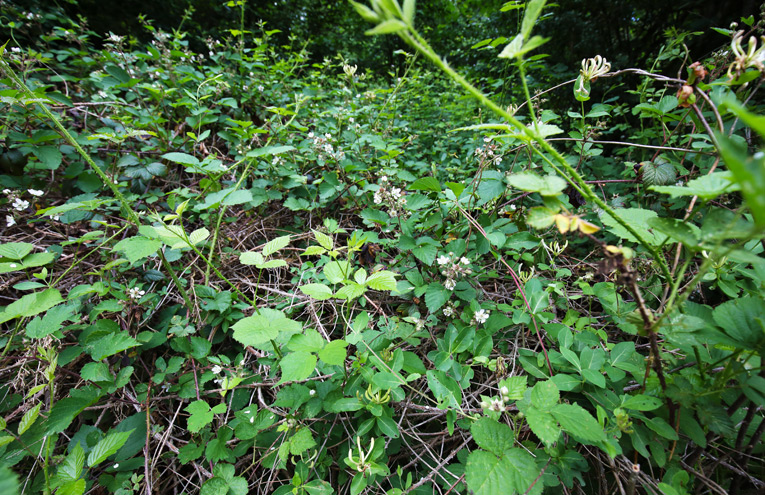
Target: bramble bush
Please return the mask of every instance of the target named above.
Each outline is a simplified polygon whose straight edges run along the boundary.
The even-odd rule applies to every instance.
[[[562,79],[539,54],[547,39],[534,34],[535,25],[554,13],[540,0],[507,3],[504,9],[524,9],[518,32],[503,40],[487,39],[472,49],[498,49],[498,61],[517,74],[515,87],[481,74],[462,75],[431,49],[415,27],[415,0],[376,0],[351,5],[372,26],[367,35],[398,35],[409,47],[397,72],[377,71],[341,57],[312,64],[301,39],[276,47],[267,25],[248,31],[243,21],[222,40],[208,39],[206,53],[193,53],[182,29],[167,33],[142,20],[151,44],[111,34],[98,50],[86,25],[54,12],[41,17],[18,10],[12,26],[45,33],[29,47],[10,41],[0,49],[3,241],[0,245],[1,328],[0,493],[87,493],[318,494],[342,493],[605,494],[759,493],[764,489],[763,434],[765,323],[765,123],[757,97],[765,69],[763,19],[700,36],[728,36],[728,46],[697,63],[683,46],[684,32],[662,46],[651,69],[612,67],[606,53],[584,60],[564,83],[549,88],[543,81]],[[622,83],[625,76],[640,78],[635,87]]]

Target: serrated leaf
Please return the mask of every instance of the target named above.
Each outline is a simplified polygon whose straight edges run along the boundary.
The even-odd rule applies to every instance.
[[[530,226],[536,229],[546,229],[555,223],[556,212],[546,207],[533,207],[528,210],[526,218],[526,223]]]
[[[545,445],[549,446],[558,440],[561,430],[556,420],[548,410],[543,410],[534,406],[523,406],[522,403],[518,403],[519,409],[524,415],[532,431]]]
[[[366,281],[367,286],[375,290],[386,290],[391,291],[396,289],[396,283],[395,274],[390,271],[385,270],[376,272],[369,276]]]
[[[312,229],[312,231],[316,240],[320,245],[320,246],[329,251],[333,249],[334,245],[332,237],[319,231]]]
[[[0,257],[12,260],[20,260],[30,253],[34,247],[34,244],[26,243],[12,242],[8,243],[0,244]]]
[[[375,35],[379,35],[395,33],[402,30],[406,30],[406,25],[402,22],[396,19],[389,19],[379,24],[374,28],[366,31],[365,34],[369,36]]]
[[[428,191],[439,192],[442,190],[439,181],[434,177],[421,177],[408,186],[407,190],[423,190]]]
[[[191,403],[184,409],[191,414],[190,415],[187,421],[187,427],[190,432],[195,433],[199,432],[203,428],[212,422],[215,413],[210,408],[208,403],[203,400],[197,400]]]
[[[538,495],[542,493],[543,484],[535,482],[540,473],[540,469],[536,464],[533,457],[524,450],[515,448],[507,451],[500,457],[488,452],[479,450],[469,453],[465,469],[465,477],[469,490],[475,495],[513,495],[517,494]]]
[[[366,287],[362,285],[355,282],[349,282],[341,288],[335,293],[334,297],[340,299],[345,299],[352,300],[357,298],[363,295],[366,291]]]
[[[546,0],[531,0],[526,3],[526,8],[525,10],[521,28],[521,33],[525,39],[528,39],[535,24],[544,7]]]
[[[59,466],[56,473],[56,478],[63,482],[69,482],[77,480],[81,475],[85,460],[84,450],[80,442],[75,442],[75,445],[65,459]]]
[[[295,433],[289,440],[289,450],[292,455],[299,455],[317,445],[309,427],[303,427],[298,429]]]
[[[650,189],[659,193],[668,194],[673,198],[687,196],[696,196],[705,201],[713,199],[721,195],[740,190],[739,186],[731,181],[731,176],[730,172],[716,172],[692,180],[688,182],[687,186],[651,186]]]
[[[195,246],[200,243],[204,241],[209,237],[210,233],[206,228],[201,228],[193,231],[189,236],[189,242]],[[183,243],[184,247],[187,244]]]
[[[88,466],[93,467],[99,464],[118,451],[125,443],[128,439],[133,430],[125,432],[119,432],[111,433],[97,443],[88,456]]]
[[[302,254],[305,256],[320,255],[321,255],[327,252],[328,251],[324,248],[320,246],[308,246],[304,251]]]
[[[634,396],[628,396],[622,403],[621,408],[642,411],[651,411],[657,409],[662,406],[663,403],[661,399],[643,394],[639,394]]]
[[[290,241],[290,235],[278,237],[268,242],[264,247],[262,251],[263,256],[269,256],[274,253],[280,250],[289,245]]]
[[[580,439],[589,442],[596,442],[605,441],[606,437],[602,428],[596,419],[587,411],[577,404],[556,404],[551,410],[552,414],[559,423],[564,431],[575,436]]]
[[[346,261],[333,261],[324,266],[323,275],[326,276],[330,283],[335,284],[342,282],[350,276],[351,271],[350,262]]]
[[[511,186],[524,191],[533,192],[538,192],[544,196],[554,196],[560,194],[567,186],[566,180],[554,175],[549,175],[542,177],[533,172],[528,172],[522,172],[511,175],[507,179],[507,183]]]
[[[315,299],[320,300],[324,300],[329,299],[333,296],[333,292],[327,285],[323,284],[315,283],[307,284],[299,287],[299,290],[305,294]]]
[[[162,154],[162,158],[166,159],[173,162],[185,165],[196,166],[197,168],[200,164],[198,159],[192,156],[185,153],[175,152],[171,152],[163,155]]]
[[[262,308],[260,313],[240,320],[231,327],[234,331],[233,338],[245,346],[257,346],[275,338],[279,335],[280,331],[293,332],[298,332],[302,329],[302,325],[298,322],[290,319],[281,311],[268,308]]]
[[[648,186],[659,186],[669,184],[675,182],[677,175],[674,166],[668,162],[654,162],[646,161],[641,163],[642,182]]]
[[[427,286],[425,293],[425,302],[428,309],[431,313],[435,313],[439,309],[448,301],[451,296],[451,291],[447,290],[444,286],[439,283],[433,282]]]
[[[125,330],[108,334],[88,341],[85,347],[95,362],[99,361],[130,348],[140,345],[138,341],[132,337]]]
[[[60,330],[65,321],[73,319],[75,309],[73,305],[59,305],[49,309],[43,317],[36,317],[27,324],[25,331],[27,337],[37,339],[43,338]]]
[[[38,402],[37,404],[25,413],[20,421],[18,428],[18,435],[20,436],[30,428],[34,423],[39,415],[40,409],[43,404]]]
[[[280,360],[279,365],[282,372],[282,376],[279,383],[291,381],[298,381],[307,379],[312,374],[316,367],[317,359],[315,355],[306,351],[297,351],[286,355]]]
[[[261,265],[264,261],[264,257],[260,252],[256,251],[248,251],[240,254],[239,260],[241,264],[248,265]]]
[[[484,416],[470,426],[470,431],[476,443],[483,449],[493,453],[498,456],[502,456],[503,452],[513,447],[514,443],[514,436],[513,432],[508,426],[490,418]]]
[[[330,365],[342,365],[345,361],[347,354],[346,348],[348,344],[345,340],[334,340],[326,344],[323,349],[318,351],[318,356],[321,361]]]
[[[123,239],[114,246],[114,250],[122,253],[132,265],[143,258],[156,254],[162,244],[159,240],[151,239],[141,236],[135,236],[129,238]]]

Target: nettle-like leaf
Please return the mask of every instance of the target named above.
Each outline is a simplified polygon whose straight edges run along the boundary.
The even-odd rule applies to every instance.
[[[302,324],[296,321],[290,319],[281,311],[268,308],[263,308],[256,314],[242,319],[235,323],[232,327],[234,331],[233,338],[245,346],[258,346],[276,338],[281,331],[292,333],[296,333],[302,331]]]
[[[225,412],[227,408],[225,403],[222,403],[210,408],[209,404],[203,400],[198,400],[189,404],[185,409],[190,415],[187,421],[187,427],[190,432],[196,433],[211,423],[215,414],[220,414]]]
[[[304,380],[311,376],[316,367],[317,359],[315,355],[306,351],[297,351],[286,355],[280,360],[279,365],[282,372],[282,376],[279,383]]]
[[[542,482],[535,483],[540,474],[540,470],[531,454],[522,449],[516,448],[505,451],[501,456],[480,450],[469,453],[465,471],[466,480],[469,490],[476,495],[495,495],[500,494],[513,495],[517,494],[540,495],[544,486]]]
[[[498,456],[502,456],[503,452],[513,447],[514,443],[514,436],[513,432],[508,426],[490,418],[484,416],[470,426],[470,430],[476,443],[480,447]]]
[[[118,451],[126,442],[134,430],[130,430],[125,432],[117,432],[111,433],[97,443],[88,456],[88,466],[93,467],[99,464]]]
[[[673,183],[677,177],[676,170],[672,164],[664,160],[657,159],[655,162],[648,161],[642,162],[640,168],[643,184],[650,186],[660,186]]]

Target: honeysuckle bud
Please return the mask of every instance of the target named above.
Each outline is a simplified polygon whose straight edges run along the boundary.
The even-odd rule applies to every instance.
[[[678,90],[677,95],[678,103],[680,107],[687,108],[693,105],[696,101],[696,96],[694,92],[694,88],[688,84],[684,85]]]

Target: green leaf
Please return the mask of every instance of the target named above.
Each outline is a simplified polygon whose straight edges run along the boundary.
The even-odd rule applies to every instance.
[[[328,251],[333,250],[334,244],[332,237],[319,231],[312,229],[314,236],[317,241],[322,247]]]
[[[204,241],[209,237],[210,233],[206,228],[201,228],[193,231],[189,236],[189,242],[195,246]],[[187,245],[185,242],[181,244],[185,246]]]
[[[0,465],[0,493],[7,495],[19,495],[20,491],[20,485],[17,476],[11,469],[4,465]]]
[[[143,258],[156,254],[163,244],[158,240],[151,239],[141,236],[134,236],[122,240],[114,246],[114,250],[122,253],[132,265]]]
[[[367,278],[366,283],[367,286],[375,290],[389,290],[387,291],[395,290],[396,284],[395,274],[392,272],[387,270],[383,270],[374,273]]]
[[[427,286],[425,294],[425,302],[428,309],[431,313],[435,313],[439,309],[448,301],[451,296],[452,292],[443,287],[440,283],[433,282]]]
[[[39,415],[40,410],[42,403],[38,402],[36,405],[26,412],[20,421],[18,428],[18,435],[20,436],[30,428],[34,423]]]
[[[304,351],[297,351],[286,355],[280,360],[279,365],[282,372],[282,376],[279,382],[279,384],[290,381],[299,381],[304,380],[311,376],[316,366],[317,360],[316,356],[311,353]]]
[[[740,190],[740,186],[733,182],[733,178],[731,172],[717,172],[699,177],[688,182],[686,186],[651,186],[649,189],[660,193],[667,194],[674,198],[686,196],[698,196],[701,200],[706,201],[713,199],[721,195]]]
[[[170,152],[162,155],[162,159],[163,158],[176,163],[198,167],[200,163],[198,159],[192,156],[185,153],[175,152]]]
[[[299,290],[305,294],[315,299],[320,300],[324,300],[329,299],[333,296],[333,292],[327,285],[323,284],[315,283],[307,284],[299,287]]]
[[[12,260],[21,260],[34,249],[34,245],[29,243],[10,242],[12,243],[8,243],[0,244],[0,257]]]
[[[641,394],[633,396],[623,396],[621,408],[641,411],[649,411],[657,409],[662,406],[663,403],[661,399]]]
[[[300,455],[317,445],[309,427],[300,427],[289,440],[289,450],[292,455]]]
[[[696,250],[700,249],[698,235],[700,231],[695,225],[673,218],[667,218],[658,217],[654,218],[650,218],[647,223],[650,228],[662,233],[675,240],[681,242],[688,248],[692,250]]]
[[[556,212],[548,208],[539,206],[540,207],[533,207],[529,209],[526,218],[526,223],[530,226],[536,229],[545,229],[551,226],[555,221]]]
[[[265,261],[263,256],[261,252],[255,251],[250,251],[246,252],[242,252],[239,257],[240,263],[246,265],[262,265]]]
[[[330,365],[343,365],[347,354],[346,348],[348,343],[343,340],[334,340],[330,342],[322,349],[318,353],[318,357],[324,362]]]
[[[87,351],[96,362],[130,348],[140,345],[138,341],[132,337],[125,331],[117,331],[87,341],[86,346]]]
[[[83,479],[80,479],[68,482],[61,485],[56,492],[56,495],[83,495],[85,491],[86,487],[86,481]]]
[[[545,0],[531,0],[526,3],[526,7],[520,33],[524,39],[528,39],[533,27],[542,11],[545,4]]]
[[[641,163],[640,171],[641,171],[643,184],[650,186],[661,186],[675,182],[677,175],[674,167],[670,162],[657,160],[656,162],[646,161]]]
[[[50,412],[46,424],[46,435],[50,435],[62,432],[67,428],[78,414],[87,407],[96,402],[102,393],[100,389],[87,388],[69,390],[69,396],[62,399],[56,402]]]
[[[470,491],[475,495],[513,495],[517,494],[538,495],[542,493],[543,483],[539,482],[535,483],[540,473],[540,469],[536,464],[533,457],[524,450],[516,448],[507,451],[500,457],[488,452],[479,450],[469,454],[465,469],[466,482]]]
[[[477,445],[483,449],[488,451],[498,456],[502,456],[503,452],[513,447],[514,443],[514,436],[513,432],[508,426],[488,417],[483,416],[471,425],[470,430]]]
[[[57,146],[39,146],[32,149],[33,154],[40,160],[40,167],[46,170],[56,170],[62,162],[63,156]]]
[[[350,276],[351,271],[350,262],[346,261],[334,261],[326,264],[322,273],[326,276],[330,283],[335,284],[342,282]]]
[[[84,450],[80,442],[74,442],[74,446],[63,462],[59,465],[56,473],[55,478],[62,483],[75,481],[81,476],[85,460]]]
[[[659,435],[670,440],[678,440],[678,436],[673,427],[668,424],[665,420],[659,417],[655,417],[653,418],[648,418],[644,419],[644,423],[652,430]]]
[[[233,338],[245,346],[257,346],[275,338],[279,335],[280,331],[295,333],[302,330],[302,325],[298,322],[287,318],[285,314],[281,311],[268,308],[262,308],[260,313],[240,320],[231,327],[234,331]]]
[[[742,348],[754,350],[762,349],[765,344],[765,331],[763,327],[765,320],[765,302],[760,298],[746,297],[725,302],[717,307],[712,314],[715,323],[721,327],[727,335],[736,340]]]
[[[442,189],[438,180],[434,177],[422,177],[416,180],[411,184],[409,185],[408,190],[423,190],[427,191],[440,192]]]
[[[74,319],[75,306],[68,304],[66,305],[59,305],[49,309],[43,317],[36,317],[27,324],[25,332],[28,338],[40,339],[61,330],[63,322]]]
[[[523,375],[524,376],[514,376],[501,380],[499,384],[500,388],[507,387],[507,393],[502,395],[511,400],[518,400],[522,399],[527,387],[527,376]]]
[[[0,323],[19,317],[30,317],[46,311],[63,301],[60,292],[56,289],[51,289],[26,295],[17,300],[5,307],[4,311],[0,312]]]
[[[233,190],[225,196],[222,202],[222,205],[229,206],[237,205],[251,202],[253,199],[252,193],[248,190]]]
[[[295,147],[288,145],[283,145],[281,146],[266,146],[255,150],[249,151],[246,155],[247,157],[251,157],[270,156],[284,153],[290,151],[295,150]]]
[[[379,24],[374,28],[366,31],[365,34],[370,36],[375,35],[389,34],[398,32],[406,29],[406,25],[399,20],[395,19],[389,19]]]
[[[638,208],[624,208],[622,209],[616,209],[615,213],[628,223],[645,241],[652,245],[657,246],[661,245],[666,239],[666,235],[656,232],[652,232],[647,228],[647,223],[650,219],[658,216],[655,211]],[[606,212],[601,213],[601,220],[605,225],[609,227],[609,231],[621,238],[633,242],[638,242],[636,238]]]
[[[556,420],[548,410],[531,405],[525,405],[524,402],[518,402],[518,409],[523,413],[533,433],[548,447],[558,440],[561,430]]]
[[[263,256],[269,256],[278,251],[289,245],[290,241],[290,235],[278,237],[268,242],[264,247],[262,251]]]
[[[190,415],[187,421],[187,427],[190,432],[197,433],[213,421],[214,413],[210,408],[209,404],[203,400],[198,400],[189,404],[185,409]]]
[[[605,441],[606,437],[602,428],[596,419],[588,412],[583,408],[577,404],[556,404],[551,410],[552,414],[559,423],[563,430],[587,442],[596,442]]]
[[[87,462],[89,467],[93,467],[99,464],[115,453],[125,444],[133,430],[125,432],[117,432],[108,434],[106,437],[99,441],[89,454]]]
[[[362,285],[355,282],[349,282],[335,293],[334,297],[340,299],[345,299],[352,300],[358,298],[366,292],[366,287]]]

